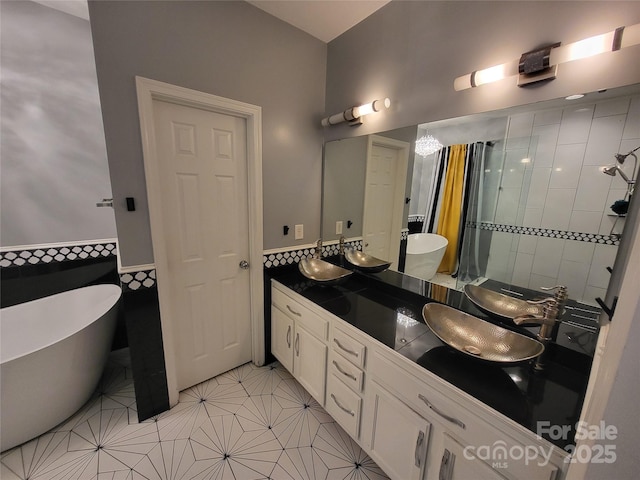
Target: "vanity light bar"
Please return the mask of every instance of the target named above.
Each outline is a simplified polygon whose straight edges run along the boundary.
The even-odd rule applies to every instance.
[[[609,32],[565,45],[556,44],[547,48],[544,68],[554,67],[560,64],[593,56],[603,53],[616,51],[631,46],[640,44],[640,23],[631,26],[621,27]],[[521,67],[528,54],[524,54],[520,59],[473,72],[459,77],[454,80],[454,89],[458,91],[501,80],[508,77],[522,74]],[[542,49],[529,54],[538,53],[546,49]]]
[[[385,98],[381,100],[375,100],[369,103],[359,106],[349,108],[341,112],[322,119],[321,123],[323,127],[337,124],[346,121],[353,125],[358,125],[362,123],[361,118],[366,115],[377,112],[390,107],[390,98]]]

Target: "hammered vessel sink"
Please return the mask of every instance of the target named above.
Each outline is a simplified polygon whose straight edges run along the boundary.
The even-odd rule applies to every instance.
[[[515,298],[478,286],[467,284],[464,288],[464,292],[468,299],[486,313],[497,316],[504,320],[512,321],[516,317],[526,315],[541,317],[544,316],[543,305],[537,305],[531,304],[523,300]]]
[[[298,264],[299,269],[303,276],[321,285],[330,285],[339,283],[345,279],[354,272],[317,258],[307,258],[301,260]]]
[[[428,303],[423,308],[423,317],[426,323],[433,332],[437,336],[447,345],[469,356],[498,364],[507,364],[523,362],[537,357],[544,352],[544,345],[537,340],[493,324],[448,306],[436,303]]]
[[[358,269],[368,272],[375,273],[386,270],[392,263],[377,258],[361,251],[353,249],[347,249],[344,254],[347,261]]]

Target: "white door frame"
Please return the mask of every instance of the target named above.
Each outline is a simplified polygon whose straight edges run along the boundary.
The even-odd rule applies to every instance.
[[[397,150],[398,154],[398,161],[396,167],[396,175],[394,191],[394,204],[392,210],[393,214],[391,231],[392,237],[390,240],[390,252],[394,252],[396,258],[387,260],[392,262],[391,268],[397,270],[399,261],[400,247],[402,226],[404,211],[404,203],[406,195],[406,186],[408,170],[408,163],[410,143],[390,138],[377,135],[369,135],[367,146],[367,163],[365,176],[368,177],[369,167],[373,146],[381,146]],[[367,196],[367,187],[369,179],[365,177],[365,188],[363,211],[363,219],[365,219],[368,199]],[[365,234],[365,226],[363,223],[363,239]]]
[[[153,105],[153,99],[243,118],[246,120],[249,224],[250,297],[251,305],[252,359],[256,365],[263,365],[265,360],[263,264],[262,144],[261,107],[141,77],[136,76],[136,84],[150,222],[152,242],[154,252],[165,362],[170,406],[176,405],[178,398],[174,330],[177,324],[171,316],[171,299],[168,286],[168,260],[167,247],[163,234],[164,229],[161,206],[160,172],[157,160]]]

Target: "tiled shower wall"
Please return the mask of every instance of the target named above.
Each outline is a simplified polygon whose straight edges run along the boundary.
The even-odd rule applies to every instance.
[[[613,266],[617,248],[614,241],[606,241],[616,221],[614,233],[621,233],[625,218],[617,218],[609,208],[615,201],[625,198],[626,184],[619,176],[613,177],[603,174],[602,167],[616,163],[614,156],[617,152],[626,153],[640,145],[640,95],[551,110],[511,116],[506,145],[503,183],[496,213],[496,223],[541,229],[536,231],[529,229],[528,234],[494,231],[487,270],[488,277],[532,289],[559,284],[567,285],[572,298],[593,304],[596,297],[604,297],[609,280],[608,266]],[[629,156],[623,167],[629,178],[633,170],[633,158]],[[520,199],[501,193],[519,190],[522,184]],[[599,240],[587,234],[600,234]]]

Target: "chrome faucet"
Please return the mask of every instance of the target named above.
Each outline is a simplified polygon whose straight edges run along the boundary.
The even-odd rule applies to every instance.
[[[341,234],[339,241],[339,253],[340,255],[344,255],[345,251],[345,237],[342,235]]]
[[[322,243],[323,243],[321,238],[319,238],[316,243],[315,251],[313,255],[313,258],[320,259],[322,258]]]

